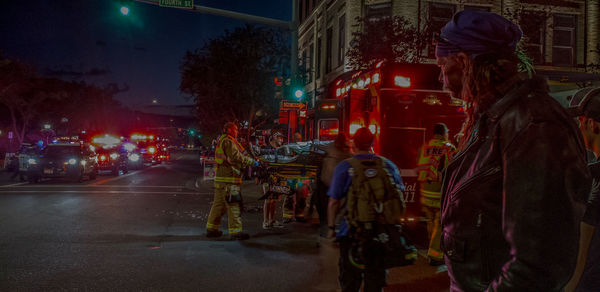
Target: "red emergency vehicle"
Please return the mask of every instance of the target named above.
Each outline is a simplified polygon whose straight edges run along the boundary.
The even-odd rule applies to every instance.
[[[406,221],[419,221],[421,214],[420,202],[417,190],[417,174],[415,170],[418,158],[418,150],[427,141],[432,138],[433,125],[442,122],[448,126],[451,138],[459,132],[466,117],[462,100],[451,98],[447,92],[443,91],[439,76],[440,71],[437,65],[430,64],[397,64],[380,62],[371,70],[347,72],[330,83],[326,99],[321,100],[310,123],[313,125],[309,131],[316,140],[332,140],[341,132],[350,138],[360,127],[368,127],[375,136],[374,151],[394,162],[400,170],[406,188],[404,199],[407,204]]]

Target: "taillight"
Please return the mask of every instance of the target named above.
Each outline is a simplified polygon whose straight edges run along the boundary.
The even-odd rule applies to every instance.
[[[375,73],[372,78],[372,82],[374,83],[378,83],[380,80],[380,75],[379,73]]]

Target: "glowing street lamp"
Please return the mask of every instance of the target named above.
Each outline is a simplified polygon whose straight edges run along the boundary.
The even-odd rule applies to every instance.
[[[127,16],[129,13],[129,8],[126,6],[122,6],[120,9],[121,14],[125,16]]]

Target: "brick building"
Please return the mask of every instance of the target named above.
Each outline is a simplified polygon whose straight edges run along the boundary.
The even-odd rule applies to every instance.
[[[345,56],[350,44],[357,17],[376,18],[400,15],[419,27],[423,27],[427,21],[438,31],[451,17],[455,12],[466,9],[477,9],[494,12],[511,18],[511,11],[524,11],[543,15],[537,25],[529,25],[524,33],[528,39],[527,51],[534,60],[538,73],[546,75],[553,81],[566,83],[597,79],[598,75],[588,75],[589,64],[600,64],[600,53],[594,52],[600,45],[600,0],[407,0],[300,0],[298,10],[300,23],[298,33],[298,56],[309,73],[305,90],[313,103],[325,93],[327,84],[340,74],[350,70]],[[426,62],[433,62],[432,50],[428,50]]]

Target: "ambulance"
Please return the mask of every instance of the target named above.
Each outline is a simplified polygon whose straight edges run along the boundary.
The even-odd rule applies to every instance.
[[[416,170],[419,148],[433,136],[433,128],[436,123],[444,123],[449,127],[451,143],[457,144],[452,137],[459,132],[466,117],[464,104],[462,100],[451,98],[448,92],[442,90],[442,84],[439,80],[440,69],[435,64],[403,64],[379,62],[370,70],[355,71],[344,73],[329,84],[326,98],[321,100],[307,123],[311,125],[308,134],[321,141],[332,140],[339,134],[345,135],[350,139],[360,127],[368,127],[375,136],[373,151],[393,161],[399,167],[406,190],[403,194],[407,207],[404,219],[409,222],[423,221],[417,187],[417,174]]]

